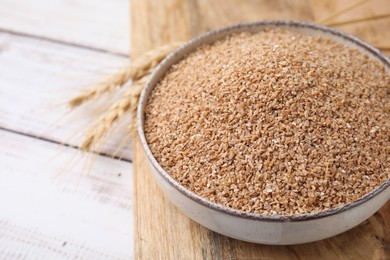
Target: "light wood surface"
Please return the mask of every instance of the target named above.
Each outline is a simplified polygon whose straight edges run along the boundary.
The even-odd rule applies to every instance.
[[[78,150],[61,144],[77,145],[88,124],[96,117],[96,111],[105,109],[106,104],[98,104],[90,110],[81,108],[71,113],[66,109],[66,101],[80,91],[129,63],[129,0],[94,1],[90,0],[69,1],[65,0],[0,0],[0,260],[60,259],[99,260],[109,259],[126,260],[133,259],[133,194],[131,152],[129,143],[120,151],[125,153],[126,160],[119,160],[99,155],[83,154]],[[111,140],[104,149],[105,153],[111,154],[123,136]]]
[[[189,219],[176,209],[162,194],[154,180],[139,141],[135,140],[133,150],[134,155],[135,193],[134,197],[135,215],[135,255],[137,259],[315,259],[386,259],[390,257],[390,202],[363,224],[345,233],[329,239],[310,244],[291,246],[271,246],[259,245],[243,242],[228,238],[210,231]],[[324,17],[330,10],[334,10],[336,1],[225,1],[188,0],[184,1],[174,0],[164,1],[142,0],[133,0],[131,8],[132,12],[132,57],[136,57],[146,51],[159,45],[178,40],[186,40],[203,32],[223,26],[231,23],[264,19],[284,19],[315,20]],[[362,33],[366,40],[370,42],[371,33]],[[382,30],[390,27],[388,20]],[[378,41],[387,40],[376,35]],[[350,32],[358,32],[357,28]]]
[[[2,131],[0,135],[0,170],[0,259],[108,259],[129,259],[132,255],[131,245],[133,228],[132,224],[132,173],[130,164],[106,157],[94,158],[90,155],[85,161],[80,159],[80,152],[74,149],[62,147],[56,144],[45,142],[18,134]],[[84,168],[89,160],[96,159],[89,173]]]
[[[129,63],[128,56],[118,56],[87,49],[6,33],[0,33],[0,87],[0,117],[1,127],[51,140],[57,142],[62,142],[76,146],[80,144],[88,126],[92,123],[99,111],[103,111],[109,105],[100,103],[83,107],[71,113],[65,103],[83,88],[87,87],[107,77]],[[118,135],[111,139],[103,147],[102,152],[109,154],[113,153],[121,140],[125,138],[126,131],[118,131]],[[117,154],[123,154],[125,159],[131,160],[131,146],[129,141]]]
[[[129,0],[113,0],[109,1],[99,0],[80,0],[76,1],[60,0],[27,0],[23,1],[17,0],[1,0],[0,17],[0,30],[12,32],[36,38],[41,38],[57,42],[61,42],[72,45],[126,55],[129,53],[129,46]]]

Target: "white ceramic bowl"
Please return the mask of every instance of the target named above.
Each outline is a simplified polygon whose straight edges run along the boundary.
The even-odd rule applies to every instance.
[[[246,213],[213,203],[191,192],[174,180],[158,163],[151,152],[144,135],[144,109],[147,103],[149,95],[156,84],[164,75],[171,66],[179,61],[187,54],[193,51],[199,46],[206,43],[212,43],[232,33],[247,32],[255,33],[269,27],[281,27],[308,34],[328,37],[336,41],[346,43],[360,50],[385,65],[390,73],[390,60],[381,52],[359,39],[337,30],[305,22],[285,21],[259,21],[259,22],[240,24],[207,33],[188,42],[168,56],[155,70],[141,95],[138,110],[138,129],[143,148],[146,154],[156,179],[168,198],[183,212],[195,221],[212,230],[230,237],[246,241],[265,244],[280,245],[305,243],[323,239],[336,235],[350,229],[367,219],[383,206],[390,199],[390,179],[362,198],[353,202],[334,209],[309,214],[289,216],[274,216]]]

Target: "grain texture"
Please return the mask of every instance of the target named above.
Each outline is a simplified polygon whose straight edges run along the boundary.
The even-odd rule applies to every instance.
[[[165,198],[155,182],[138,139],[136,137],[134,145],[135,197],[135,255],[137,259],[311,259],[315,258],[324,259],[385,259],[390,257],[390,202],[367,221],[356,228],[330,239],[310,244],[293,246],[269,246],[247,243],[224,237],[206,229],[195,223],[182,214]],[[309,20],[314,20],[324,16],[319,7],[316,12],[312,12],[313,8],[319,1],[249,1],[210,1],[192,0],[184,1],[172,0],[163,2],[134,0],[131,5],[132,15],[132,57],[136,57],[148,50],[171,41],[184,40],[209,30],[236,22],[269,18],[285,18]]]
[[[218,204],[248,212],[266,214],[302,214],[316,212],[344,205],[360,198],[390,178],[390,164],[386,158],[390,153],[390,126],[386,125],[390,118],[390,113],[387,108],[390,95],[387,91],[390,84],[390,77],[381,64],[372,60],[363,53],[322,37],[313,37],[289,31],[273,29],[252,35],[246,33],[238,34],[199,48],[170,69],[156,86],[149,97],[145,110],[145,137],[154,156],[167,173],[185,187],[200,196]]]

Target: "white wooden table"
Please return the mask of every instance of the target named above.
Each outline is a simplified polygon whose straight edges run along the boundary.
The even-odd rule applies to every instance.
[[[133,259],[132,169],[130,143],[123,147],[124,159],[120,160],[101,155],[82,154],[77,148],[83,132],[94,117],[94,113],[81,109],[69,114],[65,102],[80,90],[98,81],[129,62],[129,0],[0,0],[0,259]],[[103,151],[108,154],[112,153],[121,137],[108,144]],[[88,166],[93,160],[92,169]]]

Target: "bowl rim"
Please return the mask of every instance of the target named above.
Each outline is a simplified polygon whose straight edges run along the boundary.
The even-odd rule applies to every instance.
[[[286,27],[303,29],[307,29],[327,34],[350,43],[362,49],[377,59],[386,67],[390,70],[390,59],[379,50],[357,37],[350,35],[342,31],[324,26],[305,21],[277,20],[260,20],[258,21],[235,24],[205,33],[190,40],[185,43],[170,54],[155,68],[151,76],[148,80],[140,96],[137,113],[137,127],[142,147],[151,165],[161,177],[175,189],[188,198],[201,205],[213,210],[236,217],[255,220],[273,222],[293,222],[318,219],[338,214],[360,205],[370,200],[390,187],[390,178],[388,179],[379,186],[359,199],[337,207],[321,211],[294,215],[282,215],[274,214],[270,215],[253,213],[246,212],[231,208],[222,205],[208,200],[198,195],[184,187],[166,172],[158,162],[153,155],[146,140],[144,129],[144,108],[152,90],[158,82],[155,78],[161,79],[165,75],[166,71],[159,76],[158,72],[166,67],[173,58],[181,53],[188,53],[196,49],[197,44],[213,36],[227,33],[244,28],[260,27],[264,28],[269,27]],[[152,84],[154,80],[156,83]]]

